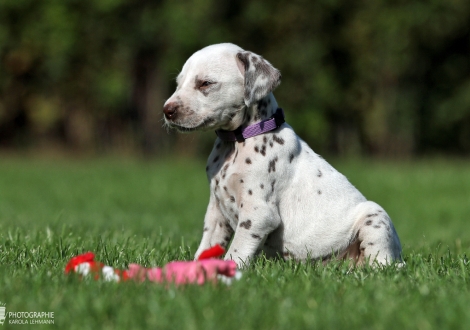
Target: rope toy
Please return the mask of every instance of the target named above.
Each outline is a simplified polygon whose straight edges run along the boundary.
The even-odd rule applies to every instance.
[[[117,282],[133,280],[140,282],[149,281],[159,283],[172,283],[177,285],[192,284],[196,284],[201,285],[207,282],[214,283],[221,282],[229,285],[234,279],[238,280],[241,276],[241,272],[237,271],[236,263],[232,260],[222,260],[216,259],[224,254],[225,250],[219,244],[204,251],[203,251],[197,261],[174,261],[167,264],[161,268],[157,267],[147,268],[137,264],[130,264],[128,270],[121,270],[113,268],[95,260],[95,255],[91,251],[74,257],[70,259],[65,268],[65,274],[75,273],[83,277],[91,276],[96,280],[100,280]]]

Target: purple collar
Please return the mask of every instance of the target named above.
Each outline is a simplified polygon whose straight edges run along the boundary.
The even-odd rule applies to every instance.
[[[240,127],[233,131],[219,130],[215,131],[218,137],[222,140],[231,142],[235,141],[242,142],[246,139],[252,137],[274,130],[280,127],[285,121],[283,110],[279,107],[274,114],[269,118],[261,121],[255,124],[247,126],[243,129]]]

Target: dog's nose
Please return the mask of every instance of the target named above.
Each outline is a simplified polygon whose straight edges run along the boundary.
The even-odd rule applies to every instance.
[[[179,107],[177,103],[173,102],[170,102],[164,106],[163,111],[164,114],[167,119],[172,120],[176,118],[178,107]]]

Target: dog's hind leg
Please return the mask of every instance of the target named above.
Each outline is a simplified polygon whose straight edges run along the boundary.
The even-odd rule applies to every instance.
[[[359,252],[358,265],[367,261],[372,265],[376,263],[384,265],[402,261],[401,252],[401,244],[392,222],[390,218],[383,208],[374,202],[369,201],[359,204],[356,208],[356,219],[357,236],[359,243]]]

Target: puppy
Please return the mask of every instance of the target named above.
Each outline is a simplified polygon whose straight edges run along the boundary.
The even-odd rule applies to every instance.
[[[225,258],[235,260],[239,266],[247,265],[253,257],[262,251],[269,257],[279,256],[286,259],[327,261],[332,258],[350,258],[360,264],[367,263],[389,264],[394,261],[401,261],[401,244],[390,218],[382,207],[364,197],[351,183],[297,136],[292,128],[287,124],[272,92],[280,83],[281,73],[260,56],[232,44],[225,43],[209,46],[193,54],[187,61],[177,79],[177,89],[164,105],[165,124],[182,132],[189,132],[197,130],[215,130],[218,136],[208,160],[206,170],[210,185],[210,198],[204,221],[202,240],[196,254],[196,259],[202,251],[216,244],[226,247],[232,241]]]

